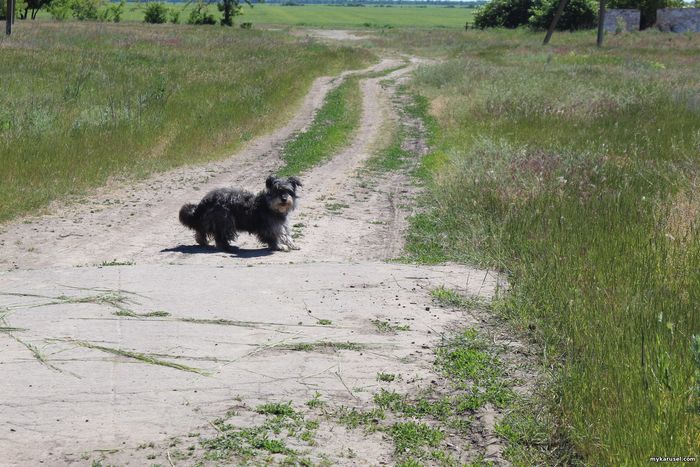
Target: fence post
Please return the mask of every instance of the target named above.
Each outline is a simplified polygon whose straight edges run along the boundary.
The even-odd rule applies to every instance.
[[[599,9],[599,20],[597,38],[597,46],[602,47],[604,36],[604,25],[606,10],[606,0],[600,0]]]
[[[7,0],[6,17],[6,35],[10,35],[12,33],[12,29],[14,21],[15,9],[15,0]]]

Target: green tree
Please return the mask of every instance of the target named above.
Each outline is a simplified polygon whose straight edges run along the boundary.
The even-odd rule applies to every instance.
[[[242,14],[242,6],[240,0],[221,0],[218,4],[218,9],[224,14],[221,20],[221,24],[227,26],[233,26],[233,19],[234,17]],[[253,5],[250,0],[244,0],[246,4],[248,4],[252,9]]]
[[[151,2],[146,5],[144,12],[144,22],[152,24],[161,24],[167,22],[168,16],[168,8],[164,4],[157,2]]]
[[[529,22],[530,9],[533,5],[533,0],[492,0],[491,2],[478,9],[474,18],[474,24],[476,28],[482,29],[494,27],[516,28]]]
[[[19,12],[19,19],[27,19],[30,15],[32,20],[36,19],[36,15],[41,8],[50,4],[51,0],[26,0],[26,3],[24,5],[24,10]],[[0,0],[0,3],[4,3],[4,0]]]

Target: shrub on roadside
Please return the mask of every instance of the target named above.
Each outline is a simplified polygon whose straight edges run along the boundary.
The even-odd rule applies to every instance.
[[[48,9],[53,19],[60,20],[64,20],[70,17],[74,18],[80,21],[94,21],[100,19],[100,10],[106,3],[102,0],[53,0]]]
[[[170,10],[169,17],[169,21],[173,24],[179,24],[180,22],[180,10],[172,9],[174,10]]]
[[[212,25],[216,24],[216,20],[213,15],[207,11],[207,6],[204,2],[199,0],[191,12],[189,17],[186,23],[193,25]]]
[[[532,0],[494,0],[478,9],[474,17],[474,27],[481,29],[498,27],[513,28],[527,24],[530,14],[530,9],[533,3]]]
[[[526,25],[535,30],[547,29],[551,22],[559,2],[558,0],[494,0],[477,11],[474,18],[474,27],[481,29],[502,27],[511,29]],[[557,30],[575,30],[592,28],[596,26],[597,17],[594,3],[590,0],[570,0],[567,5],[557,25]]]
[[[167,22],[168,18],[168,8],[164,4],[157,2],[152,2],[147,4],[144,13],[144,22],[152,24],[162,24]]]
[[[595,4],[590,0],[569,0],[557,24],[557,30],[567,30],[571,31],[594,28],[597,23],[597,14],[595,8]],[[553,18],[559,3],[559,0],[538,0],[531,9],[531,15],[528,22],[529,26],[535,30],[544,30],[548,28]]]
[[[118,4],[112,3],[105,8],[99,12],[99,17],[100,21],[119,23],[121,19],[121,15],[123,14],[126,3],[125,0],[121,0]]]

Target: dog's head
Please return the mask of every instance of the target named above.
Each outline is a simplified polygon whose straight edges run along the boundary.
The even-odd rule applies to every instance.
[[[273,176],[269,176],[266,181],[266,197],[268,204],[272,210],[281,214],[287,214],[293,210],[296,206],[296,200],[297,196],[296,192],[297,188],[303,186],[297,177],[277,178]]]

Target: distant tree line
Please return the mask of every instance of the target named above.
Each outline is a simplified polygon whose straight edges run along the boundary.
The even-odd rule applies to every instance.
[[[121,0],[117,3],[113,3],[106,0],[19,0],[16,4],[17,18],[23,20],[31,18],[33,21],[41,9],[46,9],[54,19],[62,20],[72,18],[79,20],[89,20],[100,21],[119,22],[125,6],[125,0]],[[5,19],[5,0],[0,0],[0,21]]]
[[[39,11],[44,7],[55,20],[65,20],[70,18],[82,21],[95,21],[120,22],[126,4],[126,0],[120,0],[116,2],[108,0],[18,0],[17,5],[18,19],[35,19]],[[165,3],[157,2],[144,2],[144,22],[153,24],[169,22],[179,24],[181,8],[170,9]],[[209,1],[197,0],[191,10],[186,22],[193,25],[216,24],[216,19],[208,10]],[[232,26],[234,17],[242,14],[241,0],[219,0],[217,6],[222,13],[221,24],[227,26]],[[6,0],[0,0],[0,19],[5,19]],[[252,23],[242,23],[240,27],[249,28]],[[252,5],[250,0],[243,0],[247,4]]]

